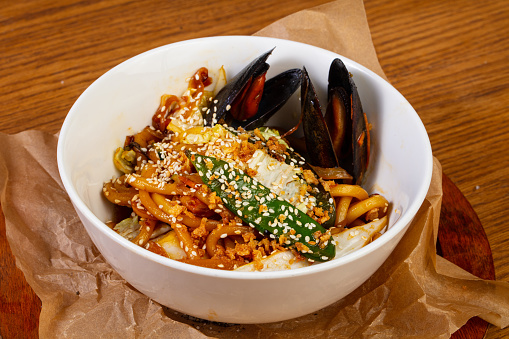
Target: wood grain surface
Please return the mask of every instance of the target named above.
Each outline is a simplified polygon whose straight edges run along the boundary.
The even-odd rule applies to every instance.
[[[481,278],[488,280],[495,280],[495,272],[492,254],[489,242],[480,221],[472,207],[461,192],[448,177],[444,173],[443,180],[443,205],[441,211],[438,235],[437,248],[437,253],[467,271]],[[451,338],[458,339],[467,338],[471,339],[476,338],[483,338],[486,332],[489,327],[488,323],[478,317],[474,317],[468,321],[465,325],[453,334]]]
[[[473,209],[466,215],[477,217],[462,219],[466,227],[481,223],[491,247],[496,280],[509,281],[509,229],[505,222],[509,205],[509,153],[506,148],[509,141],[509,7],[505,0],[365,0],[366,13],[380,62],[389,80],[410,102],[418,112],[429,134],[434,154],[440,161],[447,179],[460,194],[453,204],[465,197]],[[214,35],[251,34],[280,18],[297,11],[328,2],[316,0],[200,1],[145,1],[34,0],[30,1],[2,1],[0,8],[0,132],[14,133],[29,129],[57,132],[73,102],[96,78],[118,63],[151,48],[186,39]],[[21,272],[16,268],[5,238],[5,224],[1,215],[0,223],[0,337],[5,338],[36,338],[40,302],[26,283]],[[502,330],[489,326],[486,338],[501,338],[509,336],[509,329]]]

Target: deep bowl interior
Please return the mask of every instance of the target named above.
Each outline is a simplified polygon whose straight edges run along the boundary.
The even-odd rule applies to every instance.
[[[186,79],[203,66],[215,71],[224,65],[228,76],[232,77],[255,57],[275,47],[268,61],[270,65],[268,78],[290,68],[305,66],[320,96],[321,102],[325,103],[328,69],[332,60],[339,56],[331,52],[307,45],[279,39],[253,37],[234,36],[197,39],[165,46],[144,53],[126,61],[106,73],[92,84],[79,98],[70,110],[60,133],[58,148],[58,165],[64,185],[72,201],[87,227],[92,227],[104,237],[128,249],[135,255],[140,255],[164,265],[201,274],[232,278],[243,278],[252,273],[216,271],[181,264],[155,255],[135,246],[106,227],[103,222],[112,218],[112,207],[101,195],[103,182],[118,174],[113,165],[112,158],[113,151],[123,144],[126,135],[135,133],[147,125],[158,106],[161,95],[165,93],[180,95],[187,87]],[[360,65],[346,58],[341,57],[356,82],[364,109],[372,126],[371,159],[364,187],[371,193],[377,192],[382,194],[391,202],[390,227],[384,236],[360,250],[341,259],[302,269],[302,274],[311,274],[316,271],[340,266],[342,261],[351,261],[366,255],[378,247],[386,245],[397,235],[399,239],[423,201],[431,180],[432,164],[431,147],[423,125],[413,108],[399,92],[377,75]],[[300,112],[299,98],[297,94],[274,119],[273,123],[294,126]],[[277,277],[295,275],[297,272],[267,272],[257,276],[266,279]]]

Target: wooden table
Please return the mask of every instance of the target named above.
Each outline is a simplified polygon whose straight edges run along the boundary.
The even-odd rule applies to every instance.
[[[506,224],[509,207],[509,153],[506,148],[509,141],[509,15],[507,1],[469,0],[365,0],[367,16],[380,62],[388,78],[414,106],[427,128],[435,155],[441,162],[444,172],[466,197],[479,217],[491,245],[497,279],[509,281],[509,229]],[[327,2],[323,0],[194,1],[97,1],[44,0],[40,1],[3,1],[0,11],[1,32],[0,39],[0,132],[14,133],[29,129],[37,129],[54,133],[58,131],[71,104],[92,81],[119,62],[151,48],[181,40],[211,35],[252,34],[272,22],[294,12]],[[5,238],[5,225],[2,214],[0,225],[0,332],[1,338],[36,337],[40,303],[17,268]],[[489,327],[487,338],[501,338],[509,335],[509,329],[503,330]]]

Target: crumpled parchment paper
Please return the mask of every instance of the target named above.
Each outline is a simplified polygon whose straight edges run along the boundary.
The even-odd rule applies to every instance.
[[[313,314],[287,321],[268,324],[242,325],[215,323],[190,317],[161,306],[131,287],[107,263],[92,243],[75,212],[59,178],[56,159],[57,136],[38,131],[27,131],[14,135],[0,134],[0,141],[4,146],[0,158],[0,179],[1,205],[5,213],[7,237],[18,266],[42,302],[39,333],[41,338],[145,337],[158,338],[325,338],[394,337],[447,338],[471,317],[479,316],[501,328],[509,324],[509,284],[479,279],[437,255],[435,251],[442,195],[440,163],[435,158],[432,183],[425,201],[405,236],[385,263],[372,277],[347,297]],[[261,30],[257,35],[276,37],[303,42],[331,50],[354,60],[385,77],[378,62],[361,0],[342,0],[299,12],[282,19]]]

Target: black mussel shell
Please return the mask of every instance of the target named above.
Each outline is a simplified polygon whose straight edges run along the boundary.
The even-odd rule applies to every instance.
[[[324,118],[317,97],[308,75],[304,70],[301,92],[302,108],[302,121],[306,143],[306,147],[310,163],[314,166],[327,168],[340,167],[349,172],[354,177],[353,182],[360,185],[367,167],[369,155],[369,133],[367,120],[363,110],[357,88],[344,63],[339,59],[334,59],[329,69],[328,102]]]
[[[301,117],[307,152],[310,164],[314,166],[325,167],[338,167],[338,162],[324,117],[321,108],[317,95],[305,67],[304,66],[302,73],[301,96]]]
[[[259,127],[264,126],[267,121],[285,104],[301,84],[302,73],[301,69],[290,69],[266,81],[262,97],[259,105],[257,114],[251,118],[244,121],[233,120],[229,123],[233,128],[241,127],[247,130],[252,130]]]
[[[351,173],[354,178],[355,183],[359,184],[362,180],[367,167],[369,155],[369,134],[366,116],[363,111],[359,95],[354,81],[346,67],[340,59],[336,58],[331,64],[328,79],[329,83],[328,88],[328,94],[329,98],[328,107],[326,114],[326,118],[336,154],[338,160],[339,166]]]
[[[242,70],[233,78],[218,92],[205,115],[204,119],[206,126],[211,126],[218,122],[219,120],[224,119],[239,94],[250,80],[266,72],[270,66],[265,62],[274,49],[272,49],[255,59]]]

